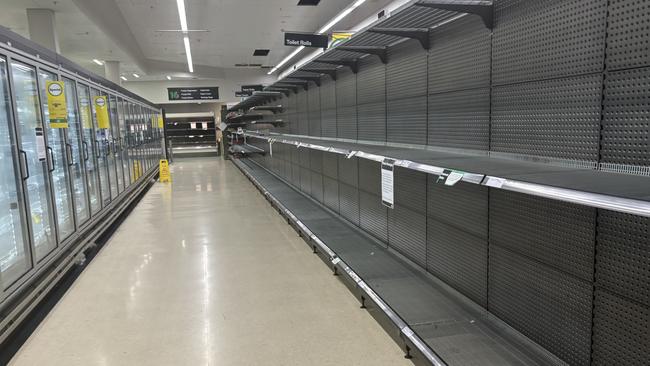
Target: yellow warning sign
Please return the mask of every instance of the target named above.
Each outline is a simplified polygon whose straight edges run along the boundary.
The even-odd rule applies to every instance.
[[[97,122],[98,128],[103,129],[110,129],[110,122],[108,114],[108,104],[106,96],[94,96],[93,101],[96,113]]]
[[[171,178],[168,161],[163,159],[164,160],[160,160],[159,165],[159,181],[162,182],[171,182]]]
[[[140,178],[141,174],[140,162],[136,160],[136,161],[133,162],[133,168],[132,181],[134,182],[138,180]]]
[[[159,129],[163,129],[164,127],[164,123],[162,115],[158,115],[157,121],[158,127]]]
[[[333,32],[331,38],[331,43],[329,47],[334,47],[339,44],[346,41],[352,37],[354,33],[348,32]]]
[[[68,128],[67,112],[67,108],[63,81],[47,81],[46,85],[50,128]]]

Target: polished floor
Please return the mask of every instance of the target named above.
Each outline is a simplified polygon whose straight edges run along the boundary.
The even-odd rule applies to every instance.
[[[14,357],[11,365],[283,365],[409,365],[399,348],[332,273],[308,248],[297,235],[233,165],[218,158],[181,159],[172,165],[173,184],[156,183],[114,235]]]

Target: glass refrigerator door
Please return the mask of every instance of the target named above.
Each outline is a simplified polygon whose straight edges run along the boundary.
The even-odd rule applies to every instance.
[[[111,172],[116,178],[115,180],[114,178],[116,195],[123,191],[123,178],[119,140],[119,126],[118,111],[117,98],[112,95],[109,98],[109,107],[111,123],[112,145],[111,157],[113,161],[113,166]]]
[[[7,64],[5,58],[0,58],[0,293],[31,268],[31,260],[29,256],[28,238],[22,200],[20,176],[16,144],[10,126],[12,121],[10,105],[11,101],[8,89]]]
[[[74,160],[72,153],[72,146],[66,142],[66,129],[62,128],[55,129],[50,126],[46,87],[46,82],[58,80],[56,75],[39,69],[39,82],[42,108],[45,122],[45,127],[47,138],[47,149],[50,159],[50,176],[52,183],[55,204],[59,238],[61,242],[71,235],[75,229],[75,225],[73,213],[73,205],[69,166]],[[37,261],[42,258],[37,253]]]
[[[95,139],[93,125],[93,121],[91,104],[90,91],[88,87],[82,84],[78,84],[77,92],[79,104],[83,143],[85,168],[86,168],[87,182],[91,212],[93,216],[101,210],[101,203],[99,177],[98,162],[99,158],[97,154],[98,149],[95,145]]]
[[[98,167],[100,182],[100,188],[102,200],[102,205],[105,206],[109,204],[111,199],[109,176],[109,169],[108,156],[109,149],[107,131],[106,129],[100,129],[97,120],[96,110],[93,103],[91,103],[95,130],[94,142],[95,142],[96,155],[98,159]],[[98,91],[92,88],[91,95],[93,98],[100,95]]]
[[[125,188],[129,186],[131,177],[131,173],[129,167],[128,143],[129,141],[127,133],[127,123],[129,116],[128,109],[123,99],[119,99],[118,110],[119,108],[119,131],[121,150],[122,155],[121,160],[123,169],[124,179],[124,184]]]
[[[129,107],[131,111],[131,117],[129,122],[128,131],[130,137],[129,150],[130,162],[132,174],[132,182],[137,181],[139,176],[138,153],[137,146],[136,119],[136,114],[135,107],[132,103],[128,103]]]
[[[82,225],[90,218],[90,213],[86,185],[86,176],[84,168],[84,161],[86,160],[88,151],[84,148],[88,145],[83,139],[83,133],[78,111],[76,85],[74,81],[69,79],[64,79],[64,84],[69,125],[68,130],[68,140],[73,152],[73,163],[71,167],[73,181],[75,209],[78,227]]]
[[[13,78],[13,88],[16,106],[16,123],[20,140],[20,153],[26,164],[26,176],[25,180],[26,200],[28,204],[28,216],[31,223],[33,243],[36,257],[41,258],[56,247],[56,237],[48,175],[47,153],[45,146],[41,116],[36,75],[36,70],[32,67],[14,61],[10,64]]]

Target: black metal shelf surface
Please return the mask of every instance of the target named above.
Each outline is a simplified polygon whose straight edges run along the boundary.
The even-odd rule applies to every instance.
[[[351,225],[313,200],[300,193],[276,176],[248,159],[235,159],[235,163],[283,214],[291,220],[308,243],[325,256],[325,260],[335,271],[339,271],[358,293],[363,304],[381,311],[399,333],[398,339],[404,340],[406,350],[419,361],[434,365],[541,365],[561,364],[556,358],[536,344],[508,327],[498,319],[459,294],[432,276],[424,273],[394,252]]]
[[[641,175],[626,174],[604,171],[593,168],[575,167],[513,159],[480,151],[465,152],[439,149],[390,146],[386,144],[371,144],[328,139],[277,134],[264,135],[253,132],[246,132],[247,137],[263,139],[271,143],[280,143],[317,150],[382,162],[386,159],[394,160],[394,165],[446,178],[452,172],[462,175],[461,181],[480,185],[599,208],[642,216],[650,218],[650,177]]]

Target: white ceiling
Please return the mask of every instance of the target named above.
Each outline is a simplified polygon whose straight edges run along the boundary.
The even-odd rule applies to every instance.
[[[259,63],[267,65],[279,62],[285,55],[287,51],[283,45],[282,29],[300,31],[313,31],[321,26],[349,4],[351,0],[323,0],[319,6],[296,6],[298,0],[186,0],[186,9],[189,29],[204,29],[210,32],[190,34],[192,54],[196,64],[219,67],[233,67],[237,63]],[[181,33],[163,33],[155,31],[163,29],[181,29],[175,0],[116,0],[121,11],[146,57],[152,59],[186,63]],[[252,57],[254,48],[266,48],[272,50],[268,57]]]
[[[176,0],[0,0],[0,24],[28,38],[26,8],[45,8],[54,10],[56,17],[56,29],[62,54],[91,71],[103,75],[103,67],[93,63],[92,58],[120,61],[122,73],[132,80],[131,73],[136,72],[143,76],[139,81],[163,80],[167,74],[176,77],[222,80],[247,74],[247,80],[257,75],[262,81],[268,70],[254,68],[230,72],[236,63],[253,63],[274,66],[295,49],[283,45],[283,31],[315,32],[354,0],[322,0],[318,6],[296,6],[298,0],[185,0],[189,29],[205,29],[209,32],[190,33],[191,48],[195,66],[195,74],[187,73],[186,59],[181,33],[157,32],[164,29],[180,29]],[[392,0],[368,0],[332,29],[346,30],[379,11]],[[253,57],[253,50],[257,48],[266,48],[271,50],[268,57]],[[300,54],[293,61],[300,59]]]
[[[103,76],[104,68],[92,62],[93,58],[124,61],[124,69],[128,71],[136,69],[124,52],[107,37],[85,16],[79,10],[70,0],[0,0],[0,24],[29,39],[26,9],[31,8],[45,8],[55,10],[57,34],[59,38],[60,51],[65,56],[89,70]]]

